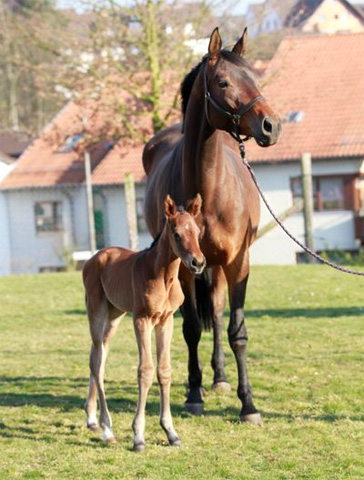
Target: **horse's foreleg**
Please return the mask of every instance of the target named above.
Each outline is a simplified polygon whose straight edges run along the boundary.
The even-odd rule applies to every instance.
[[[189,360],[188,361],[188,386],[187,397],[185,405],[187,411],[196,415],[201,415],[203,412],[203,403],[201,391],[202,381],[202,370],[198,356],[198,346],[201,336],[201,323],[197,311],[195,287],[195,278],[181,265],[179,277],[185,298],[184,302],[180,309],[183,317],[183,335],[188,347]]]
[[[201,336],[201,324],[198,316],[194,294],[190,291],[184,290],[185,300],[181,308],[181,312],[183,316],[183,334],[188,347],[189,358],[188,363],[188,391],[185,406],[187,411],[200,416],[203,412],[203,402],[201,393],[202,379],[202,370],[198,356],[198,346]]]
[[[153,325],[149,319],[145,318],[134,318],[134,326],[136,338],[138,346],[139,355],[138,380],[139,393],[136,414],[133,422],[134,440],[133,451],[145,451],[145,441],[144,437],[145,427],[145,411],[147,396],[153,380],[154,369],[152,356],[151,341],[151,336]]]
[[[225,304],[225,294],[226,278],[222,267],[214,267],[212,270],[212,290],[211,297],[214,312],[213,317],[213,351],[211,361],[211,365],[214,371],[214,376],[212,389],[223,391],[230,391],[231,389],[224,370],[225,362],[222,340],[223,324],[223,319]]]
[[[242,408],[240,414],[241,421],[245,421],[257,424],[261,424],[261,417],[254,405],[251,388],[248,379],[246,360],[248,338],[244,315],[244,307],[249,271],[249,266],[247,254],[246,252],[241,267],[235,264],[230,267],[226,267],[225,271],[229,287],[230,313],[230,318],[228,330],[229,343],[236,358],[238,373],[238,385],[237,394],[242,403]]]
[[[160,388],[160,424],[167,436],[170,445],[175,446],[180,446],[181,442],[174,428],[170,408],[170,397],[171,375],[171,362],[170,355],[171,343],[173,332],[173,315],[166,320],[166,322],[162,325],[156,325],[156,345],[158,365],[157,372],[158,380]]]

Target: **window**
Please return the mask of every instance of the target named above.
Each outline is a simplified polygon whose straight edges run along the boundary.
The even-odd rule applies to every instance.
[[[37,202],[34,207],[35,217],[35,221],[36,229],[37,233],[48,232],[52,232],[61,231],[62,227],[62,202]]]
[[[137,223],[138,231],[139,233],[143,233],[148,231],[146,223],[144,217],[144,199],[142,198],[136,198],[136,205]]]
[[[329,176],[325,177],[313,177],[312,181],[313,185],[313,193],[314,209],[315,211],[330,210],[342,210],[347,209],[347,203],[345,196],[345,180],[343,176]],[[291,179],[291,189],[294,202],[303,197],[301,177],[296,177]]]
[[[62,145],[58,148],[58,152],[61,153],[65,153],[70,152],[83,140],[84,136],[82,133],[77,133],[77,134],[67,137]]]

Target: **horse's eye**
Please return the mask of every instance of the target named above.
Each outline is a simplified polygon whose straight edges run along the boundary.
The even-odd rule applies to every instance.
[[[175,239],[178,240],[181,238],[179,234],[177,232],[173,232],[175,233],[173,234]]]
[[[220,80],[218,84],[220,88],[227,88],[229,85],[229,83],[225,80]]]

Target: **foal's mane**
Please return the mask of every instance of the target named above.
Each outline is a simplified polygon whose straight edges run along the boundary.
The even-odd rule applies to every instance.
[[[184,119],[186,112],[188,103],[193,86],[194,82],[202,67],[207,61],[208,55],[205,55],[201,61],[194,67],[191,70],[185,77],[181,84],[181,105],[183,117]],[[216,67],[221,59],[221,58],[239,67],[248,68],[251,72],[252,69],[248,62],[244,58],[229,50],[225,49],[221,50],[219,60]]]

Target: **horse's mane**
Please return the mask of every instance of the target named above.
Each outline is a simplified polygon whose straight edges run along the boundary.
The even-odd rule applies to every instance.
[[[193,86],[194,82],[202,67],[205,63],[209,55],[205,55],[201,61],[194,67],[191,70],[185,77],[181,84],[181,105],[183,117],[184,119],[187,108],[188,103]],[[248,62],[244,58],[229,50],[222,49],[220,53],[219,62],[221,58],[235,65],[252,70],[252,69]]]

